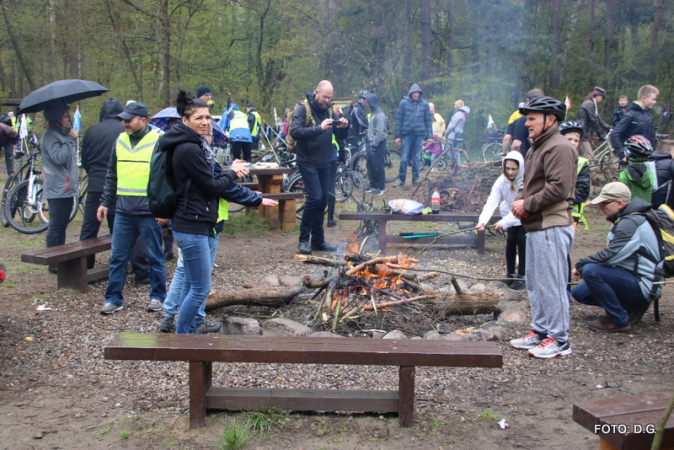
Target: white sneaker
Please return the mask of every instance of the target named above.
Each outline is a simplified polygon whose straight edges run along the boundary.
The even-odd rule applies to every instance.
[[[538,334],[532,329],[529,334],[522,338],[518,339],[514,339],[510,341],[511,346],[518,349],[522,349],[526,350],[535,348],[543,342],[540,338]]]
[[[554,338],[545,338],[541,344],[534,348],[528,350],[529,355],[534,357],[547,359],[559,356],[565,356],[571,354],[572,352],[568,342],[560,345]]]
[[[163,306],[161,302],[155,299],[151,299],[151,300],[147,307],[147,311],[150,312],[154,312],[162,310],[162,306]]]
[[[117,305],[110,303],[105,303],[104,307],[99,312],[103,315],[108,315],[121,310],[123,309],[123,305]]]

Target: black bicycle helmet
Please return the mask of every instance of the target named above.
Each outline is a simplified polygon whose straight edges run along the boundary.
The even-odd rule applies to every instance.
[[[563,123],[559,125],[559,130],[562,135],[565,135],[566,133],[573,132],[579,133],[580,137],[582,138],[584,133],[582,125],[575,121],[569,121]]]
[[[606,90],[604,88],[600,87],[594,87],[593,91],[594,91],[600,94],[604,98],[606,98],[607,94]]]
[[[547,116],[548,115],[554,115],[560,123],[564,119],[566,111],[565,104],[557,100],[547,96],[540,96],[531,100],[528,105],[519,109],[520,114],[525,115],[529,112],[540,112]]]
[[[366,98],[369,94],[370,93],[366,90],[361,90],[362,91],[359,91],[358,96],[359,100],[361,98]]]
[[[653,152],[653,148],[650,141],[642,135],[635,135],[626,140],[624,144],[626,154],[629,161],[645,161]]]

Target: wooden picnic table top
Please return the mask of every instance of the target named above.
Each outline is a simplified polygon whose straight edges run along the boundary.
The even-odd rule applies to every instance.
[[[426,221],[430,222],[443,221],[458,221],[475,222],[479,217],[479,213],[453,212],[441,212],[437,214],[415,215],[407,215],[399,213],[388,213],[381,211],[364,211],[354,212],[342,211],[339,216],[340,220],[385,220],[408,221]],[[495,215],[492,219],[498,221],[501,217]]]
[[[294,169],[289,168],[285,167],[267,168],[256,168],[253,166],[249,166],[249,173],[252,175],[261,176],[276,175],[289,174],[294,172]]]
[[[203,361],[275,363],[298,363],[417,366],[490,367],[501,367],[503,362],[501,350],[495,342],[469,341],[439,341],[342,338],[281,337],[226,335],[188,335],[164,334],[121,333],[104,347],[104,359],[136,360]]]

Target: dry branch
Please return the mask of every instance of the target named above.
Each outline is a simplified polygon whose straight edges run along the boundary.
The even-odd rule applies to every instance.
[[[325,258],[308,255],[303,255],[297,254],[294,259],[297,261],[308,263],[316,264],[334,267],[342,265],[343,263],[338,261]]]

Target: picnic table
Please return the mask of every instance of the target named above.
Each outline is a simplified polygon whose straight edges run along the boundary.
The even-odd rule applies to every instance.
[[[271,228],[280,229],[284,231],[293,231],[295,228],[295,218],[296,200],[304,196],[300,193],[282,193],[281,188],[284,176],[293,173],[293,169],[284,167],[266,168],[262,168],[251,166],[248,173],[257,177],[257,190],[263,194],[263,197],[275,199],[279,201],[279,206],[273,207],[268,207],[260,206],[257,210],[260,215],[268,219]]]

